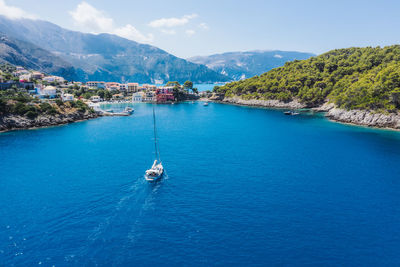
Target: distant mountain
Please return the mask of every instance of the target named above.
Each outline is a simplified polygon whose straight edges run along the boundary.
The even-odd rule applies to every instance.
[[[37,46],[30,43],[12,38],[0,33],[0,62],[5,63],[9,63],[15,65],[23,66],[27,68],[37,70],[46,73],[62,76],[69,80],[75,80],[77,77],[75,70],[71,64],[51,53]]]
[[[154,46],[142,44],[109,34],[89,34],[68,30],[46,21],[25,19],[12,20],[0,15],[0,31],[9,37],[31,43],[50,52],[76,68],[77,80],[86,81],[91,80],[114,81],[135,81],[143,83],[148,83],[191,80],[196,83],[205,82],[228,81],[228,77],[212,70],[203,65],[193,63],[172,55]]]
[[[299,60],[307,59],[315,55],[310,53],[283,51],[275,50],[277,51],[260,51],[238,52],[231,52],[206,56],[198,56],[187,59],[193,63],[202,64],[219,73],[226,75],[234,80],[239,80],[252,77],[263,73],[277,67],[283,66],[286,62],[291,61],[296,59]]]

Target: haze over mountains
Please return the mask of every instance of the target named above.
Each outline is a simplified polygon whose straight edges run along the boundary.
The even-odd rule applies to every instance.
[[[134,81],[145,83],[165,82],[170,80],[183,81],[190,79],[195,82],[205,82],[226,81],[230,79],[224,75],[219,74],[203,65],[195,64],[179,58],[153,46],[142,44],[109,34],[89,34],[67,30],[49,22],[38,20],[22,19],[12,20],[0,15],[0,31],[9,37],[9,41],[17,39],[24,41],[25,48],[31,43],[32,47],[23,53],[22,49],[16,49],[19,45],[15,43],[14,49],[20,50],[19,56],[24,55],[39,62],[44,50],[37,50],[36,46],[49,51],[49,57],[59,58],[67,62],[65,67],[68,77],[75,77],[75,80]]]
[[[203,64],[211,69],[227,76],[234,80],[239,80],[259,75],[274,68],[282,66],[288,61],[307,59],[316,55],[308,53],[289,51],[283,51],[276,50],[272,51],[259,51],[237,52],[230,52],[206,56],[200,56],[188,58],[189,61],[199,64]]]
[[[204,83],[223,82],[242,79],[258,75],[276,67],[282,66],[285,62],[297,59],[306,59],[314,55],[309,53],[277,51],[234,52],[202,57],[194,57],[187,60],[179,58],[151,45],[142,44],[111,34],[91,34],[68,30],[46,21],[27,19],[10,19],[0,15],[0,62],[6,62],[42,71],[46,73],[62,76],[69,80],[84,81],[92,80],[149,83],[163,83],[169,81],[177,81],[182,82],[190,80],[196,83]]]
[[[61,76],[69,80],[76,80],[77,78],[74,67],[69,63],[44,49],[27,42],[22,41],[5,35],[5,34],[0,33],[0,63],[8,63],[19,66],[23,66],[27,68],[37,70],[46,73],[50,73],[59,76]]]

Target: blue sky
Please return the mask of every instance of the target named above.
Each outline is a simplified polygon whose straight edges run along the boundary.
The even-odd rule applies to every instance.
[[[159,0],[133,1],[73,0],[65,1],[43,0],[0,0],[0,13],[16,18],[23,17],[33,17],[49,21],[69,29],[95,33],[104,32],[112,33],[144,43],[149,43],[180,57],[187,57],[233,51],[264,50],[278,49],[311,52],[318,54],[337,48],[356,46],[382,46],[400,43],[400,1],[388,0],[373,1],[343,0],[332,1],[296,0],[248,0],[244,1],[210,0],[195,1],[191,0],[177,0],[163,1]]]

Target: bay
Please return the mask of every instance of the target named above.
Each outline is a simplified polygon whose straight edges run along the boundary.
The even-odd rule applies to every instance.
[[[166,175],[159,183],[149,184],[144,180],[143,173],[153,163],[152,104],[134,104],[135,114],[129,117],[106,117],[58,127],[2,133],[0,137],[0,265],[88,266],[215,265],[255,266],[268,265],[358,266],[395,265],[400,264],[400,205],[400,132],[370,129],[333,123],[318,115],[284,116],[281,110],[250,108],[212,103],[206,108],[200,102],[156,106],[160,150]]]

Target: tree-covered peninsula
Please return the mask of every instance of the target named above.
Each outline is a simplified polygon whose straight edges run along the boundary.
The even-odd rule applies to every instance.
[[[302,107],[319,109],[324,111],[328,111],[327,116],[334,120],[344,122],[370,126],[395,128],[400,129],[400,45],[384,47],[376,47],[337,49],[306,60],[288,62],[282,67],[276,68],[261,75],[244,80],[230,83],[223,86],[214,87],[215,98],[225,102],[274,107],[281,107],[298,108]]]
[[[338,49],[306,60],[289,62],[282,67],[277,68],[258,76],[245,80],[229,83],[223,86],[214,88],[214,92],[227,97],[237,96],[243,99],[269,99],[287,102],[296,100],[308,107],[317,107],[327,102],[334,103],[337,107],[349,110],[354,109],[370,110],[381,112],[397,112],[400,108],[400,45],[381,48],[377,47]]]

